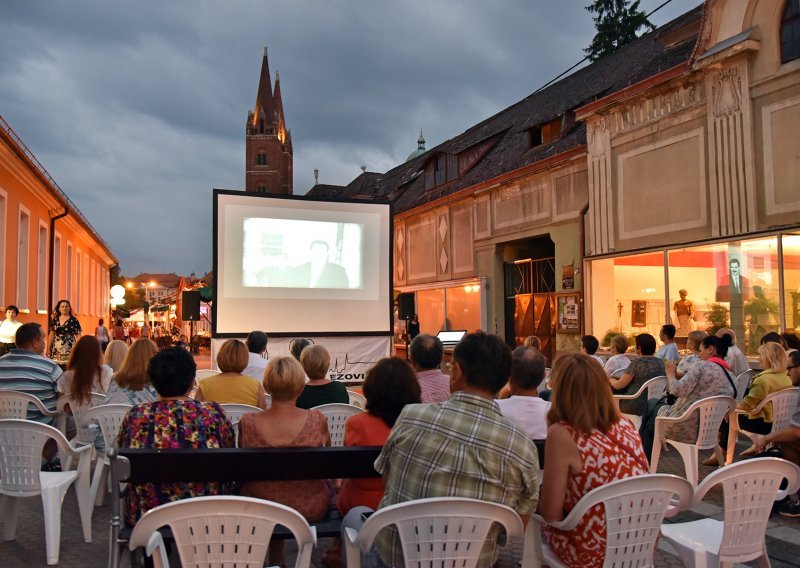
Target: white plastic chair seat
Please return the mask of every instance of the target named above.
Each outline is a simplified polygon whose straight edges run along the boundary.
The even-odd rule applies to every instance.
[[[643,384],[635,393],[628,395],[613,395],[617,403],[623,400],[635,400],[647,390],[647,399],[657,398],[661,398],[664,394],[666,390],[667,382],[666,376],[661,375],[650,379]],[[638,431],[641,425],[642,417],[638,415],[628,414],[622,413],[622,416],[632,422]],[[623,374],[625,370],[622,370]]]
[[[771,404],[773,417],[771,432],[777,432],[789,426],[793,414],[797,406],[797,401],[800,394],[800,389],[793,387],[774,392],[767,396],[754,408],[750,410],[734,409],[729,416],[729,432],[725,463],[729,464],[733,461],[736,443],[739,433],[743,434],[753,441],[755,434],[739,428],[738,416],[743,415],[750,415],[759,413],[767,404]]]
[[[293,534],[298,546],[296,568],[310,567],[312,550],[316,543],[316,533],[300,513],[286,506],[269,501],[246,497],[222,496],[210,496],[185,499],[159,506],[149,511],[137,522],[130,537],[129,548],[145,547],[147,555],[152,556],[155,568],[163,568],[169,565],[159,527],[170,526],[182,566],[235,566],[260,567],[264,565],[268,545],[275,526],[279,524],[289,529]]]
[[[774,501],[796,492],[800,484],[800,468],[788,461],[776,458],[757,458],[736,463],[714,471],[696,488],[692,508],[700,503],[709,490],[717,485],[722,485],[724,498],[724,520],[706,519],[684,523],[676,523],[662,526],[661,534],[673,547],[686,565],[700,568],[746,562],[759,558],[761,565],[769,566],[765,540],[765,532]],[[780,485],[784,478],[788,480],[787,488],[780,491]]]
[[[26,419],[29,408],[31,404],[42,414],[47,417],[54,417],[58,416],[58,412],[48,410],[39,398],[30,394],[18,391],[4,390],[0,390],[0,419]]]
[[[606,536],[606,548],[603,566],[632,568],[652,566],[655,549],[663,518],[673,516],[679,511],[688,508],[693,500],[693,487],[687,480],[669,474],[648,474],[618,480],[597,488],[584,495],[566,517],[561,522],[549,523],[537,514],[533,514],[525,532],[525,543],[522,567],[540,567],[543,563],[551,567],[565,566],[542,538],[541,529],[545,524],[563,530],[573,530],[591,508],[598,504],[604,505]]]
[[[362,413],[364,409],[354,405],[341,403],[332,403],[314,407],[314,410],[318,410],[326,417],[331,441],[331,447],[344,446],[345,423],[349,417]]]
[[[650,472],[656,474],[662,445],[666,443],[672,446],[677,450],[683,461],[687,478],[693,485],[697,485],[699,461],[698,456],[700,450],[714,449],[720,464],[723,463],[724,457],[717,441],[717,435],[723,419],[729,412],[735,408],[736,402],[732,397],[724,396],[715,396],[702,399],[691,404],[681,416],[676,417],[658,416],[655,420],[655,428],[652,455],[650,465]],[[698,422],[698,434],[694,443],[683,442],[666,438],[665,433],[668,425],[680,423],[692,419],[693,413],[699,413]]]
[[[245,413],[262,412],[262,409],[256,406],[246,404],[234,403],[222,403],[220,405],[232,423],[237,423]]]
[[[109,404],[96,406],[86,410],[83,414],[84,419],[98,424],[103,438],[106,450],[110,448],[117,448],[117,438],[120,426],[132,406],[127,404]],[[110,465],[109,460],[104,455],[97,458],[91,484],[91,491],[92,501],[98,506],[103,504],[104,492],[99,489],[105,480],[109,477],[104,474],[105,467]]]
[[[348,568],[361,568],[361,553],[368,551],[379,531],[385,527],[392,525],[396,526],[406,566],[454,566],[469,568],[476,566],[484,543],[493,524],[498,523],[503,526],[509,539],[522,536],[522,523],[517,513],[505,505],[458,497],[443,497],[416,500],[393,505],[380,509],[372,514],[359,531],[349,528],[345,529],[345,545]]]
[[[350,390],[348,390],[349,404],[352,405],[357,406],[365,410],[366,408],[366,399],[364,395],[360,393]]]
[[[5,516],[4,539],[12,541],[15,537],[20,498],[33,497],[41,494],[44,512],[47,565],[57,564],[59,556],[61,525],[61,508],[64,497],[69,487],[75,484],[84,540],[91,543],[91,523],[92,509],[89,482],[89,472],[91,448],[87,446],[72,448],[62,433],[50,426],[31,421],[16,419],[2,419],[0,423],[0,492],[10,504]],[[48,439],[54,439],[62,453],[78,460],[77,471],[40,472],[42,451]]]

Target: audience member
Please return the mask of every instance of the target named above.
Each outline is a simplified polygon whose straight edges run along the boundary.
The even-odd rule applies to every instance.
[[[112,339],[125,342],[126,338],[125,328],[121,319],[117,319],[114,325],[111,330]]]
[[[618,378],[623,374],[630,364],[630,360],[625,354],[628,348],[628,341],[626,336],[622,335],[616,335],[611,338],[611,355],[604,365],[604,370],[607,376]]]
[[[729,372],[731,367],[724,361],[731,339],[727,334],[722,337],[708,336],[702,342],[702,348],[699,355],[701,360],[693,365],[681,379],[676,378],[676,365],[673,361],[666,364],[667,392],[677,398],[673,404],[668,404],[665,397],[661,399],[650,399],[647,403],[647,410],[643,417],[640,432],[646,455],[650,459],[652,451],[656,416],[669,416],[674,417],[682,415],[691,404],[703,398],[721,395],[735,397],[736,392],[733,379]],[[696,441],[699,425],[699,417],[697,412],[689,419],[667,427],[666,436],[677,441],[692,442]]]
[[[248,364],[249,352],[245,344],[236,339],[231,339],[224,342],[217,356],[216,361],[221,373],[204,379],[198,386],[194,398],[199,401],[207,400],[219,403],[234,403],[251,405],[266,410],[266,398],[264,390],[259,381],[242,373]]]
[[[127,351],[119,370],[113,375],[104,404],[125,404],[136,405],[149,402],[155,402],[158,398],[158,394],[150,383],[147,371],[150,361],[158,351],[157,346],[154,341],[147,339],[140,339],[131,346]],[[126,347],[125,342],[117,342]]]
[[[760,346],[769,343],[776,343],[782,347],[785,351],[787,349],[787,345],[784,338],[776,332],[768,332],[762,337],[760,341]]]
[[[66,369],[72,349],[80,336],[82,331],[79,320],[73,314],[70,302],[64,299],[58,302],[52,315],[49,326],[48,345],[48,357],[52,359],[64,369]]]
[[[664,324],[661,329],[659,336],[663,344],[658,350],[655,356],[660,359],[664,360],[675,361],[677,362],[680,358],[677,346],[674,341],[674,339],[676,332],[676,327],[671,324]]]
[[[446,402],[434,405],[407,405],[401,413],[375,465],[376,470],[384,475],[386,490],[378,508],[418,498],[450,496],[472,497],[513,507],[525,519],[535,509],[538,496],[538,459],[535,445],[525,432],[501,414],[493,398],[507,380],[511,365],[511,351],[501,338],[478,331],[466,335],[454,349],[451,382],[453,395]],[[396,529],[390,528],[377,535],[374,548],[367,556],[374,562],[376,551],[382,561],[389,566],[404,566]],[[482,550],[479,565],[488,567],[495,561],[498,529],[492,528]],[[363,521],[361,515],[369,508],[357,507],[350,511],[343,522],[343,527],[358,527]]]
[[[522,345],[526,347],[531,347],[541,351],[541,341],[539,337],[534,335],[526,337]]]
[[[310,409],[323,404],[338,403],[349,403],[349,396],[343,383],[330,380],[328,376],[330,368],[330,356],[327,350],[321,345],[311,345],[303,349],[300,358],[300,362],[309,380],[305,385],[302,393],[297,400],[297,407],[304,409]]]
[[[796,333],[790,332],[785,332],[780,334],[783,339],[786,345],[786,349],[788,353],[792,353],[793,351],[800,350],[800,338]]]
[[[16,348],[15,341],[16,332],[22,324],[16,319],[19,313],[19,309],[13,305],[8,305],[5,309],[5,319],[0,324],[0,356],[4,355],[12,349]]]
[[[274,357],[269,362],[265,371],[264,386],[273,397],[270,409],[260,413],[250,413],[243,415],[239,423],[239,446],[245,448],[328,447],[330,443],[326,417],[318,411],[298,408],[296,402],[304,387],[304,373],[299,363],[291,357]],[[326,516],[332,493],[326,480],[291,481],[247,482],[242,488],[242,495],[273,501],[289,506],[299,512],[310,522],[318,521]],[[270,540],[269,553],[270,565],[283,565],[283,540],[274,540]]]
[[[510,398],[496,401],[503,416],[516,422],[528,435],[532,440],[541,440],[547,438],[547,424],[546,415],[550,407],[550,403],[543,400],[538,396],[537,390],[545,376],[545,363],[544,356],[535,348],[520,346],[513,350],[509,384],[511,394]]]
[[[37,397],[48,410],[55,412],[58,397],[57,382],[62,374],[62,369],[49,358],[44,357],[46,345],[46,335],[40,324],[32,322],[21,325],[17,330],[14,343],[16,347],[0,359],[0,390],[11,390],[23,392]],[[50,425],[54,418],[46,417],[29,404],[27,419]]]
[[[128,344],[124,341],[120,339],[114,339],[109,344],[106,349],[104,356],[104,363],[108,366],[115,372],[119,371],[127,353],[128,349]]]
[[[676,372],[677,377],[681,378],[688,370],[692,366],[700,360],[700,350],[702,346],[702,342],[708,334],[704,331],[695,330],[690,332],[687,337],[687,349],[692,353],[682,358],[677,367]]]
[[[547,466],[544,471],[539,506],[539,512],[546,521],[561,521],[584,495],[596,488],[620,479],[648,473],[649,465],[636,431],[628,421],[620,419],[606,375],[587,356],[578,354],[561,355],[554,365],[552,377],[553,389],[552,406],[548,414]],[[566,566],[601,567],[606,545],[606,529],[603,509],[599,506],[591,509],[573,530],[563,531],[546,526],[545,533],[551,549]]]
[[[120,426],[119,446],[123,448],[156,448],[161,449],[234,447],[233,427],[220,406],[214,402],[203,402],[190,399],[189,394],[194,385],[196,365],[191,354],[184,349],[169,348],[159,352],[152,358],[148,367],[148,375],[159,396],[158,401],[133,406]],[[185,498],[219,494],[223,488],[218,482],[176,482],[156,484],[137,484],[130,487],[126,499],[126,519],[132,527],[145,512],[161,504]]]
[[[88,335],[80,338],[71,351],[68,368],[59,379],[57,387],[59,393],[70,395],[74,402],[82,407],[91,403],[91,394],[95,392],[105,394],[108,390],[111,381],[112,369],[104,363],[103,354],[98,340],[93,336]]]
[[[314,344],[312,340],[305,338],[296,338],[291,341],[289,347],[290,353],[295,359],[299,361],[303,350],[307,347]]]
[[[624,395],[635,394],[648,379],[665,375],[665,368],[664,361],[653,356],[656,348],[655,338],[651,334],[644,333],[636,336],[635,341],[635,352],[639,357],[631,361],[626,371],[619,379],[609,378],[614,394],[620,394]],[[642,415],[647,408],[647,397],[645,393],[633,400],[622,400],[619,404],[620,411],[625,414]]]
[[[590,357],[596,361],[603,367],[605,364],[605,360],[596,354],[599,347],[599,341],[594,335],[584,335],[581,339],[580,352]]]
[[[442,402],[448,399],[450,395],[450,377],[441,371],[440,367],[443,356],[443,345],[439,338],[426,334],[420,334],[413,339],[409,348],[409,355],[411,364],[415,372],[421,388],[421,399],[423,403],[435,403]]]
[[[264,374],[268,360],[266,356],[268,337],[266,333],[262,331],[251,331],[248,335],[246,341],[246,346],[248,350],[248,364],[242,372],[242,374],[255,378],[260,382],[263,380]]]
[[[730,346],[728,350],[728,354],[725,360],[729,365],[731,370],[736,377],[750,369],[747,357],[737,345],[737,340],[735,332],[731,329],[727,328],[720,328],[715,335],[720,338],[727,336],[730,341]]]

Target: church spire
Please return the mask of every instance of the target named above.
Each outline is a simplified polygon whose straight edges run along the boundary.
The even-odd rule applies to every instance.
[[[286,135],[286,130],[285,126],[280,85],[280,77],[279,72],[276,71],[276,75],[273,102],[275,116],[270,118],[276,123],[277,133],[279,137],[282,141],[285,141]]]
[[[264,47],[261,71],[256,101],[253,113],[253,127],[259,127],[258,130],[263,130],[259,122],[263,117],[265,125],[272,122],[275,108],[268,62],[267,47]]]

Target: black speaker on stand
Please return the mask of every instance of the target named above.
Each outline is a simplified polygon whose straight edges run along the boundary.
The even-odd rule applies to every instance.
[[[190,320],[190,339],[189,344],[191,347],[193,354],[195,344],[194,331],[195,321],[199,321],[200,317],[200,305],[201,297],[199,291],[184,291],[182,294],[182,321]]]

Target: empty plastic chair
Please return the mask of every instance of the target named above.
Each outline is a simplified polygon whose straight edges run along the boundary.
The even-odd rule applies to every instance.
[[[647,399],[656,398],[661,398],[664,394],[666,390],[667,381],[666,377],[662,375],[650,379],[643,384],[637,392],[629,395],[613,395],[617,403],[622,400],[635,400],[646,391],[647,393]],[[628,414],[621,414],[635,425],[637,429],[641,426],[642,417],[638,415]]]
[[[320,411],[326,416],[332,447],[344,445],[345,424],[347,419],[351,416],[364,412],[364,409],[358,407],[350,404],[338,403],[332,403],[318,406],[313,409]]]

